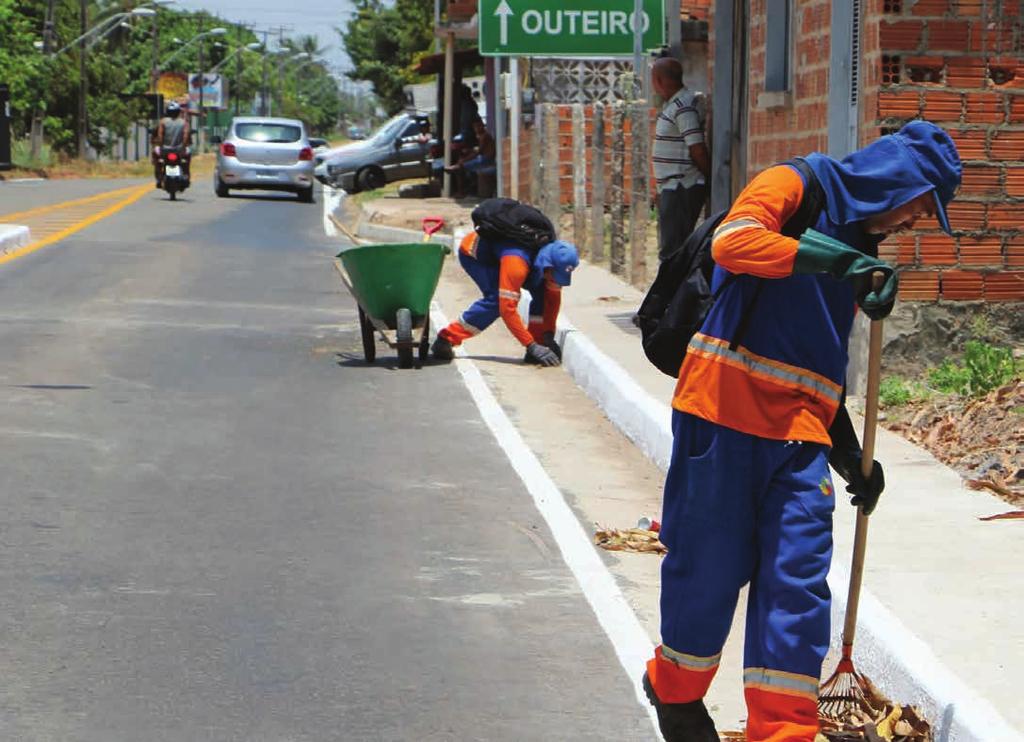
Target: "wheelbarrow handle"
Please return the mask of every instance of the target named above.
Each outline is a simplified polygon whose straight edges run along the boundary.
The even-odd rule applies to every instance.
[[[437,232],[441,230],[445,225],[445,220],[441,217],[426,217],[422,219],[422,229],[426,239],[428,239]]]

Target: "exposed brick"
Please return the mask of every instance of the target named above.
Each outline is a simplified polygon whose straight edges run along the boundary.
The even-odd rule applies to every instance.
[[[991,86],[998,90],[1012,91],[1016,89],[1024,88],[1024,60],[1015,57],[994,57],[989,59],[988,66],[988,80]]]
[[[1009,119],[1010,123],[1024,123],[1024,96],[1010,96],[1010,108]]]
[[[954,0],[954,6],[953,10],[956,15],[960,17],[979,17],[982,13],[982,4],[984,0]]]
[[[995,194],[1000,192],[1001,188],[1000,182],[1001,171],[997,167],[974,165],[968,165],[963,167],[962,189],[963,194]]]
[[[879,93],[878,104],[878,114],[880,118],[896,118],[901,119],[914,118],[920,113],[920,93],[914,90],[894,92],[884,91]]]
[[[993,159],[1002,160],[1012,160],[1017,161],[1024,160],[1024,131],[1000,130],[994,134],[991,145],[991,153]]]
[[[886,262],[897,265],[913,265],[916,261],[916,238],[912,235],[901,235],[888,238],[879,245],[879,257]]]
[[[988,208],[988,229],[1009,230],[1017,230],[1024,229],[1024,207],[1017,204],[990,204]]]
[[[984,58],[980,57],[961,57],[951,57],[947,60],[946,73],[946,82],[950,87],[967,88],[980,88],[984,86],[987,76],[987,70]]]
[[[1006,119],[1004,97],[995,93],[966,93],[966,120],[971,123],[981,123],[1000,124]]]
[[[1000,237],[991,235],[980,237],[961,237],[959,250],[960,264],[966,266],[980,266],[1001,268],[1003,263],[1002,246],[1002,241]]]
[[[1006,193],[1013,198],[1024,198],[1024,166],[1008,166],[1006,172]],[[1024,212],[1024,206],[1022,206],[1022,212]]]
[[[956,265],[957,259],[956,244],[953,238],[940,232],[939,234],[921,234],[919,245],[919,259],[922,266],[942,265],[951,266]]]
[[[983,130],[951,130],[949,133],[957,148],[961,160],[987,160],[988,156],[986,143],[987,139],[987,132]]]
[[[969,51],[977,52],[1000,53],[1013,52],[1015,45],[1013,24],[1010,16],[1004,16],[1005,22],[988,23],[983,21],[971,23]]]
[[[917,0],[913,5],[911,11],[914,16],[941,16],[949,12],[950,0]]]
[[[969,24],[965,21],[957,21],[949,20],[943,21],[933,20],[928,22],[928,39],[927,46],[930,51],[945,50],[964,52],[968,50],[969,40]]]
[[[1017,272],[1003,271],[998,273],[992,273],[984,275],[984,297],[987,302],[1012,301],[1024,301],[1024,272]]]
[[[972,271],[949,270],[941,272],[941,297],[953,300],[979,300],[983,298],[983,280],[981,272]]]
[[[1024,235],[1018,235],[1007,238],[1006,262],[1009,267],[1024,267]]]
[[[924,95],[923,117],[932,121],[959,121],[962,114],[962,95],[958,93],[928,90]]]
[[[984,203],[955,200],[947,208],[947,213],[952,229],[959,231],[972,231],[982,229],[985,222],[986,207]]]
[[[934,301],[938,299],[939,293],[939,283],[940,273],[933,271],[902,271],[900,275],[899,298],[906,301]]]
[[[879,28],[881,48],[885,51],[915,51],[921,48],[924,24],[919,21],[900,21],[892,23],[881,23]]]

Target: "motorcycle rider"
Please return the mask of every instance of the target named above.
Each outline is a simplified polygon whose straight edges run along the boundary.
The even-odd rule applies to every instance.
[[[162,148],[176,148],[182,152],[181,164],[183,176],[188,180],[190,161],[188,146],[191,140],[191,131],[188,116],[182,116],[181,107],[177,102],[171,101],[165,108],[165,115],[161,120],[153,139],[154,148],[153,153],[154,172],[156,181],[156,188],[162,188],[163,172],[161,153]]]

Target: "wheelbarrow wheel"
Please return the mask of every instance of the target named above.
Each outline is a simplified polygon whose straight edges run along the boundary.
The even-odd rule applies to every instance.
[[[430,322],[429,315],[424,318],[424,322],[421,339],[418,350],[418,359],[420,367],[428,360],[430,348]]]
[[[414,343],[412,331],[412,316],[410,310],[406,308],[400,308],[396,314],[396,330],[398,349],[399,367],[403,369],[408,369],[413,367],[413,349]]]
[[[376,350],[374,328],[372,324],[361,307],[359,307],[359,317],[363,348],[365,361],[369,364],[374,363],[376,356]]]

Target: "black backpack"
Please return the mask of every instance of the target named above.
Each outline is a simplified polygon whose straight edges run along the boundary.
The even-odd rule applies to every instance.
[[[535,252],[545,245],[556,239],[556,231],[551,221],[538,209],[515,200],[503,198],[491,198],[484,201],[474,209],[471,215],[477,233],[486,239],[498,241],[510,241],[530,251]]]
[[[643,349],[650,362],[667,375],[677,377],[691,338],[699,330],[718,295],[737,277],[731,273],[715,293],[710,289],[714,264],[711,254],[711,246],[714,233],[729,211],[725,210],[711,216],[699,225],[684,242],[681,247],[660,265],[656,278],[639,308],[637,317],[642,336]],[[825,204],[825,195],[810,166],[800,157],[782,163],[792,166],[802,174],[806,185],[800,206],[780,231],[786,236],[797,238],[807,229],[814,226]],[[753,296],[741,317],[730,347],[734,350],[744,333],[762,285],[760,280]]]

